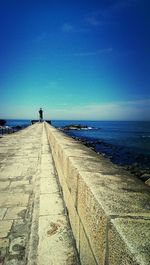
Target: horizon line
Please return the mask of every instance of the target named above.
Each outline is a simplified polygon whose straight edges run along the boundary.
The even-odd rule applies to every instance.
[[[144,119],[146,120],[142,119],[144,120],[139,119],[141,120],[130,120],[122,119],[124,120],[116,119],[43,119],[43,121],[48,121],[46,120],[55,121],[112,121],[110,122],[114,121],[114,122],[116,121],[120,122],[118,121],[123,122],[121,121],[128,122],[150,122],[150,120]],[[36,119],[30,118],[32,119],[26,118],[2,118],[0,119],[9,120],[27,120],[25,121],[29,120],[27,121],[34,120],[38,120],[40,119]]]

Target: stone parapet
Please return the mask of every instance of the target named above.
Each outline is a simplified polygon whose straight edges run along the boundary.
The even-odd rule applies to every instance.
[[[82,265],[146,265],[150,264],[150,246],[149,242],[150,234],[150,188],[139,180],[135,178],[122,168],[113,164],[107,159],[69,137],[62,132],[45,123],[48,138],[62,190],[78,251]]]

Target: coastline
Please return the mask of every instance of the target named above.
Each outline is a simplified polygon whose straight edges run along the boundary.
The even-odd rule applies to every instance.
[[[102,140],[97,139],[93,139],[85,137],[79,137],[71,135],[70,131],[62,131],[72,138],[84,145],[90,148],[98,154],[102,155],[108,159],[114,164],[120,166],[125,169],[133,175],[144,182],[148,181],[150,178],[150,156],[148,155],[141,154],[137,154],[131,151],[127,150],[122,146],[119,146],[108,143]]]
[[[148,153],[143,154],[142,152],[136,152],[132,147],[128,148],[125,146],[125,142],[121,143],[117,142],[112,143],[108,141],[106,136],[105,138],[98,135],[98,138],[95,132],[101,132],[104,136],[103,129],[105,128],[104,124],[99,124],[91,122],[82,121],[74,123],[71,121],[58,121],[56,124],[56,121],[53,121],[53,126],[62,131],[74,139],[78,141],[82,144],[90,148],[96,152],[101,154],[115,164],[121,166],[135,176],[145,182],[150,178],[150,154]],[[12,133],[24,128],[30,125],[31,120],[5,120],[7,121],[5,130],[3,127],[3,133]],[[149,137],[149,129],[142,132],[143,137],[142,140],[146,139],[146,137]],[[111,131],[111,128],[106,128],[109,130],[104,132]],[[70,125],[74,126],[70,129]],[[116,128],[116,126],[112,126]],[[131,132],[131,126],[130,129]],[[93,132],[94,129],[94,134]],[[112,133],[113,135],[113,130]]]

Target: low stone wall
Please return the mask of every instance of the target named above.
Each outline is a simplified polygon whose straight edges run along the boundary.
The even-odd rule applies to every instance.
[[[80,258],[82,265],[146,265],[150,264],[150,247],[149,243],[150,235],[150,188],[137,179],[131,176],[128,172],[113,164],[101,155],[97,154],[93,151],[77,142],[51,126],[45,123],[48,137],[59,178],[68,212],[69,217]]]

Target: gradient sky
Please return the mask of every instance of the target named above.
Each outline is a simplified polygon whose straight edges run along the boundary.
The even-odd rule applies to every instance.
[[[150,120],[150,0],[122,0],[102,1],[88,0],[84,1],[40,0],[21,0],[0,0],[0,7],[0,112],[1,118],[38,118],[38,108],[43,107],[45,119],[77,119],[112,120]]]

